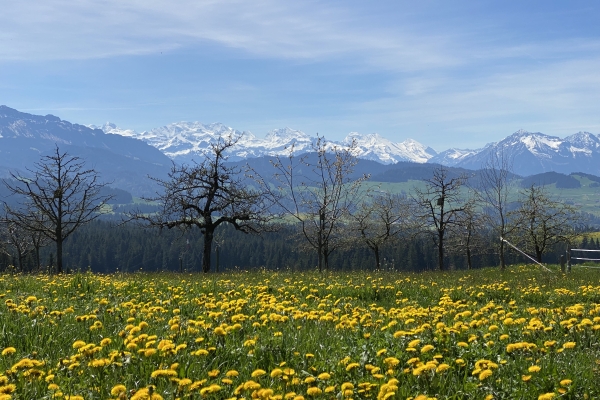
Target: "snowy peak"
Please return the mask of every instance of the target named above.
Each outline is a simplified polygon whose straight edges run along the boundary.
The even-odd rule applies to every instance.
[[[571,144],[573,148],[584,149],[598,149],[600,146],[600,139],[592,133],[586,132],[579,132],[569,136],[565,138],[565,142],[567,142]]]

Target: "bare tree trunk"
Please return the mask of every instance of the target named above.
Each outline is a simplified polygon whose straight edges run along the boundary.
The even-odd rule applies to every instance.
[[[375,245],[373,246],[373,250],[375,254],[375,259],[376,261],[375,266],[375,270],[378,270],[380,267],[380,259],[379,246]]]
[[[467,252],[467,265],[469,270],[473,269],[472,268],[471,250],[470,247],[467,247],[466,254]]]
[[[208,273],[210,270],[211,255],[214,232],[213,229],[207,228],[204,233],[204,243],[203,252],[202,265],[202,269],[204,273]]]
[[[37,245],[35,247],[35,259],[36,265],[35,269],[37,270],[40,269],[41,265],[40,258],[40,247],[41,246]]]
[[[327,270],[329,269],[328,259],[329,251],[328,243],[326,240],[323,246],[323,253],[324,265],[324,269]]]
[[[63,247],[63,241],[61,236],[57,236],[56,245],[56,249],[57,253],[56,258],[56,265],[57,273],[59,274],[63,272],[63,251],[62,253]]]
[[[19,248],[17,248],[17,254],[18,258],[19,270],[21,273],[24,273],[24,267],[23,263],[24,255],[21,249]]]
[[[505,270],[506,268],[505,260],[504,247],[504,241],[502,240],[501,239],[499,253],[501,270]]]
[[[438,232],[438,267],[440,271],[444,271],[444,242],[443,244],[444,236],[444,232],[440,230]]]

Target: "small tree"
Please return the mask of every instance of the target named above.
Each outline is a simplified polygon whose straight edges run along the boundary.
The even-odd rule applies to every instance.
[[[202,269],[204,273],[210,272],[212,246],[216,228],[225,223],[244,233],[258,233],[267,228],[266,224],[271,218],[264,193],[249,187],[244,180],[245,177],[239,167],[226,165],[226,152],[238,142],[239,138],[230,136],[211,144],[202,162],[189,165],[173,166],[167,180],[153,178],[164,190],[155,197],[145,200],[157,202],[162,206],[157,213],[147,214],[137,211],[129,214],[129,218],[146,222],[152,227],[172,229],[176,227],[185,230],[195,227],[199,228],[204,238]]]
[[[107,184],[98,182],[98,174],[92,169],[84,169],[84,163],[79,158],[60,151],[57,145],[52,155],[42,156],[41,161],[35,164],[36,168],[29,171],[33,177],[26,177],[11,172],[11,177],[16,183],[3,181],[11,193],[24,202],[16,208],[5,204],[6,218],[14,223],[17,229],[22,230],[36,237],[43,236],[49,240],[56,243],[56,265],[58,274],[63,271],[63,242],[79,227],[97,218],[102,208],[112,196],[101,195],[101,190]]]
[[[516,213],[518,217],[519,239],[527,251],[534,253],[537,261],[541,263],[543,254],[547,249],[561,242],[570,243],[576,236],[575,230],[579,219],[574,208],[562,202],[553,200],[543,187],[533,185],[521,192],[521,205]]]
[[[353,223],[350,227],[352,231],[357,233],[360,240],[373,252],[375,259],[374,267],[377,269],[381,267],[380,258],[380,252],[383,246],[404,234],[408,234],[412,227],[411,224],[414,213],[411,202],[404,196],[393,194],[386,192],[380,192],[370,196],[358,206],[356,211],[352,215],[352,219]]]
[[[359,197],[362,182],[368,177],[364,176],[356,178],[351,175],[358,160],[354,154],[356,147],[355,141],[348,147],[340,147],[327,143],[321,136],[312,147],[313,152],[294,159],[292,146],[287,161],[282,161],[278,156],[272,163],[275,169],[275,189],[263,180],[263,186],[280,209],[298,223],[303,236],[309,247],[318,252],[318,271],[329,268],[329,255],[346,242],[343,227],[348,221],[350,211],[355,207]]]
[[[426,185],[425,189],[415,189],[415,194],[413,200],[417,207],[418,216],[423,222],[425,228],[424,233],[431,236],[438,250],[438,266],[439,270],[444,270],[445,246],[445,239],[449,228],[460,223],[459,214],[465,210],[466,204],[461,195],[461,188],[466,182],[467,178],[465,175],[455,176],[451,176],[446,168],[441,165],[434,170],[432,178],[425,180]]]

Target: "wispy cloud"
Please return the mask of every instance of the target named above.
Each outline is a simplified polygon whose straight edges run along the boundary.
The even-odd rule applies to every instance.
[[[252,55],[264,57],[317,60],[342,54],[354,54],[367,62],[411,70],[456,62],[451,54],[445,50],[445,39],[438,35],[415,34],[406,29],[374,26],[361,20],[360,16],[343,7],[324,6],[321,2],[281,2],[268,0],[246,1],[180,1],[175,3],[163,1],[109,0],[100,2],[88,0],[73,2],[61,0],[48,0],[42,3],[12,2],[4,5],[0,18],[0,53],[3,59],[76,59],[95,58],[166,51],[207,41],[242,50]]]

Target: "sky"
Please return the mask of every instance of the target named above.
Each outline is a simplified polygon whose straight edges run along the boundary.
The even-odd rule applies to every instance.
[[[287,127],[341,141],[349,132],[376,133],[397,143],[411,138],[440,151],[450,148],[477,148],[499,140],[520,129],[563,137],[584,130],[600,135],[600,1],[429,1],[364,1],[178,0],[46,0],[39,2],[0,0],[0,104],[34,114],[52,114],[74,123],[99,125],[109,121],[124,129],[147,130],[180,121],[216,122],[263,137],[270,130]]]

